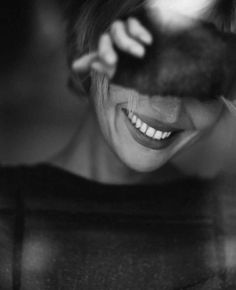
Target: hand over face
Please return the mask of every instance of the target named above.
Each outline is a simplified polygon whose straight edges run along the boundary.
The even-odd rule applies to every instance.
[[[88,72],[91,68],[99,72],[106,74],[109,78],[113,77],[116,71],[118,60],[118,55],[115,47],[124,52],[134,56],[138,58],[142,58],[145,54],[146,49],[145,46],[152,44],[152,36],[150,32],[135,18],[128,18],[128,20],[124,22],[119,20],[115,21],[112,25],[109,32],[104,33],[99,40],[98,47],[97,51],[89,53],[85,55],[74,61],[72,67],[75,72],[80,73]]]

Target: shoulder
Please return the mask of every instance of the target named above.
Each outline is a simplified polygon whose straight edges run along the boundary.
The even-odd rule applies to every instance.
[[[45,163],[41,163],[33,165],[26,165],[8,166],[0,165],[0,198],[6,197],[10,198],[12,196],[19,194],[23,196],[33,195],[39,195],[42,193],[48,193],[53,194],[59,190],[60,191],[64,189],[71,184],[70,180],[74,181],[74,183],[78,182],[79,178],[72,176],[67,172],[61,169],[54,167],[49,164]]]
[[[51,165],[48,163],[40,163],[33,165],[3,166],[0,166],[0,208],[14,208],[17,200],[23,201],[26,207],[33,210],[38,209],[42,210],[45,209],[70,210],[75,205],[80,204],[80,200],[86,195],[91,182],[80,177],[61,168]]]
[[[48,173],[54,174],[54,170],[49,166],[45,164],[30,165],[26,165],[22,164],[23,165],[12,166],[8,166],[0,165],[0,187],[3,188],[18,188],[23,185],[27,186],[28,185],[42,181],[42,180],[47,178]]]

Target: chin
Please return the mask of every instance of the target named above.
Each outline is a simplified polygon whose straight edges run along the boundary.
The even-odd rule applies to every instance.
[[[143,173],[147,173],[155,171],[161,168],[167,161],[161,162],[157,162],[153,164],[147,160],[145,160],[142,162],[136,162],[132,160],[126,160],[125,162],[128,167],[133,170],[137,172]]]
[[[157,150],[148,148],[141,145],[134,140],[132,140],[132,135],[129,141],[126,137],[126,142],[119,144],[119,148],[116,147],[116,152],[119,158],[122,162],[124,164],[129,168],[134,171],[142,173],[146,173],[155,171],[159,169],[167,163],[169,162],[184,149],[190,145],[192,139],[187,142],[183,142],[179,146],[171,148],[161,149]]]
[[[142,156],[142,154],[131,154],[127,153],[121,155],[120,158],[125,165],[129,168],[135,171],[142,173],[142,172],[145,173],[152,172],[160,168],[167,162],[168,162],[168,159],[164,159],[163,157],[159,158],[155,158],[155,159],[150,156]],[[139,156],[139,158],[136,157]]]

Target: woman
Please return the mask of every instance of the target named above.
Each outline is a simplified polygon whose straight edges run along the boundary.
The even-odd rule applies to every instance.
[[[0,269],[1,286],[5,289],[68,289],[228,289],[233,288],[235,268],[231,266],[229,274],[223,234],[224,225],[221,206],[221,191],[216,190],[217,182],[186,178],[168,163],[174,156],[209,133],[226,111],[221,98],[204,102],[192,97],[186,98],[176,95],[149,95],[122,84],[125,80],[118,76],[122,52],[138,59],[144,59],[149,46],[155,41],[153,34],[133,15],[138,16],[136,9],[143,8],[139,1],[84,1],[81,7],[76,1],[71,9],[68,30],[68,47],[69,63],[73,70],[71,82],[76,92],[85,95],[89,104],[87,114],[76,135],[67,147],[48,163],[31,167],[3,168],[1,174],[2,214],[4,234],[1,250],[4,260]],[[166,17],[163,13],[159,24],[166,30]],[[168,33],[172,32],[177,25],[168,20]],[[186,17],[181,18],[180,30],[186,29]],[[163,12],[162,7],[158,7],[159,12]]]
[[[120,21],[113,22],[109,34],[108,29],[114,19],[126,18],[131,14],[135,14],[139,7],[135,1],[130,1],[134,3],[115,4],[111,2],[105,3],[84,4],[90,7],[85,17],[77,15],[76,21],[71,21],[69,31],[69,64],[73,66],[73,80],[77,87],[81,85],[81,80],[85,79],[83,91],[81,86],[80,91],[88,96],[92,108],[86,116],[85,123],[76,141],[74,139],[75,156],[63,156],[57,164],[63,167],[73,168],[78,174],[98,181],[112,183],[125,183],[140,180],[152,177],[154,174],[140,174],[136,172],[152,172],[159,168],[173,157],[179,151],[193,143],[210,130],[222,115],[224,105],[220,99],[202,103],[192,98],[181,99],[178,95],[155,95],[151,98],[135,90],[115,85],[113,77],[115,73],[118,57],[114,46],[140,59],[144,56],[146,47],[152,44],[152,34],[134,18],[128,18],[127,24]],[[140,133],[146,132],[149,138],[145,138],[130,126],[126,116],[127,109],[130,113],[128,120],[134,118],[134,128],[137,124]],[[130,104],[135,102],[136,108],[135,115],[131,111]],[[93,70],[91,80],[87,71],[91,66]],[[79,79],[75,72],[84,73]],[[101,36],[98,44],[98,37],[106,30],[108,31]],[[84,153],[84,146],[91,149]],[[153,177],[157,180],[156,175],[161,175],[161,170]],[[93,24],[96,16],[98,25]],[[72,154],[71,146],[68,154]],[[75,59],[84,54],[83,58]],[[113,174],[114,167],[118,170]],[[148,124],[142,128],[142,123]],[[111,79],[110,86],[107,78]],[[193,77],[197,78],[195,71]],[[217,79],[216,73],[213,78]],[[142,122],[136,123],[138,119]],[[176,23],[173,24],[176,30]],[[95,52],[98,45],[98,52]],[[89,49],[91,53],[87,54]],[[163,57],[172,57],[164,55]]]

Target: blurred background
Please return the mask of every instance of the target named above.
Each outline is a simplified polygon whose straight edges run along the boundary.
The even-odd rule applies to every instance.
[[[0,29],[1,33],[0,62],[0,163],[7,164],[33,163],[43,161],[64,147],[72,136],[81,120],[86,106],[85,102],[72,94],[67,87],[68,70],[67,69],[65,47],[65,23],[63,17],[63,13],[65,1],[61,0],[19,0],[17,1],[2,1],[0,11]],[[177,160],[183,170],[189,173],[211,176],[222,170],[229,173],[236,172],[236,117],[229,115],[227,119],[222,120],[207,140],[187,152],[183,153]]]
[[[0,11],[1,26],[0,73],[0,162],[14,164],[35,162],[47,159],[47,157],[61,149],[68,141],[79,123],[83,110],[84,104],[67,89],[67,80],[68,76],[65,49],[65,25],[63,15],[64,1],[54,0],[19,0],[17,1],[2,1]]]

